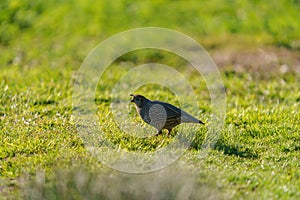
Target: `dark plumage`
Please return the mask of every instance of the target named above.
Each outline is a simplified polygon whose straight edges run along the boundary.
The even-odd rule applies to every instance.
[[[195,123],[204,124],[202,121],[194,117],[177,107],[168,103],[159,101],[152,101],[141,95],[136,95],[130,94],[134,98],[130,101],[136,104],[135,105],[136,109],[140,116],[143,120],[145,122],[156,128],[158,132],[157,134],[161,134],[163,129],[167,129],[169,133],[171,132],[174,127],[182,123]]]

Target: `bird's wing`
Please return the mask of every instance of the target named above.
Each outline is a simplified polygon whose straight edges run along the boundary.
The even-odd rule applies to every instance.
[[[179,117],[180,117],[182,113],[181,114],[182,110],[177,107],[172,105],[168,103],[163,103],[163,105],[166,110],[166,111],[168,118]]]
[[[161,102],[165,108],[166,110],[168,120],[170,118],[176,118],[180,117],[181,118],[181,122],[192,122],[197,123],[200,121],[186,112],[175,106],[168,103]]]
[[[150,124],[155,127],[158,129],[156,130],[160,130],[164,127],[167,120],[167,113],[163,106],[159,104],[154,104],[150,107],[149,112],[149,116],[151,120]]]

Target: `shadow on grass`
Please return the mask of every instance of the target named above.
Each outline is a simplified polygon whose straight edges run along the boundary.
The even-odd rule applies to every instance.
[[[256,152],[251,149],[237,145],[234,145],[226,144],[226,142],[221,139],[219,139],[216,144],[215,144],[213,149],[219,151],[224,152],[222,153],[226,155],[230,155],[237,156],[243,158],[255,159],[259,157],[259,156]],[[204,137],[202,136],[196,136],[191,144],[190,148],[197,150],[199,150],[203,147],[202,146],[204,140]]]
[[[215,146],[215,150],[221,151],[226,155],[232,155],[240,157],[245,158],[255,159],[259,157],[259,156],[255,151],[254,153],[252,149],[240,147],[237,145],[231,145],[227,144],[222,141],[219,140],[216,144]]]
[[[101,103],[109,104],[111,101],[111,99],[107,98],[95,98],[94,100],[96,104],[103,104]]]
[[[51,99],[47,100],[43,99],[42,100],[38,100],[33,103],[34,106],[49,105],[57,104],[57,102]]]

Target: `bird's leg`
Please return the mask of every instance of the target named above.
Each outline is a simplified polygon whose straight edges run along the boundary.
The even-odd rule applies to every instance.
[[[168,134],[169,136],[173,136],[177,135],[178,131],[178,129],[174,128],[176,129],[173,129],[174,127],[170,129],[168,129]]]

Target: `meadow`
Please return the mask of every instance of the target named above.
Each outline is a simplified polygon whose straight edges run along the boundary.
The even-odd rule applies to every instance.
[[[126,1],[75,1],[71,0],[57,1],[2,0],[0,4],[0,181],[0,199],[144,199],[208,199],[300,199],[300,71],[299,52],[300,48],[299,1],[283,0],[270,3],[263,1],[195,1],[146,1],[142,2]],[[186,77],[196,94],[199,112],[194,114],[207,122],[207,126],[192,126],[195,135],[189,148],[181,158],[170,166],[155,172],[143,174],[129,174],[110,169],[91,155],[79,133],[73,115],[72,99],[74,84],[81,64],[90,51],[101,42],[114,34],[133,28],[149,26],[165,27],[179,31],[192,37],[203,46],[216,62],[222,77],[226,94],[226,117],[217,142],[204,158],[199,156],[208,126],[211,113],[210,95],[204,80],[198,74],[186,61],[171,53],[155,50],[142,50],[128,53],[114,61],[104,73],[97,87],[95,99],[99,121],[105,131],[106,139],[112,143],[116,149],[125,149],[130,152],[151,152],[170,143],[176,133],[141,139],[129,136],[120,130],[114,120],[110,109],[112,100],[111,91],[120,77],[137,65],[156,62],[171,66]],[[135,91],[151,98],[169,102],[178,105],[178,99],[169,89],[156,84],[148,84]],[[136,114],[134,108],[130,103],[129,93],[128,98],[129,114],[135,122],[146,127]]]

